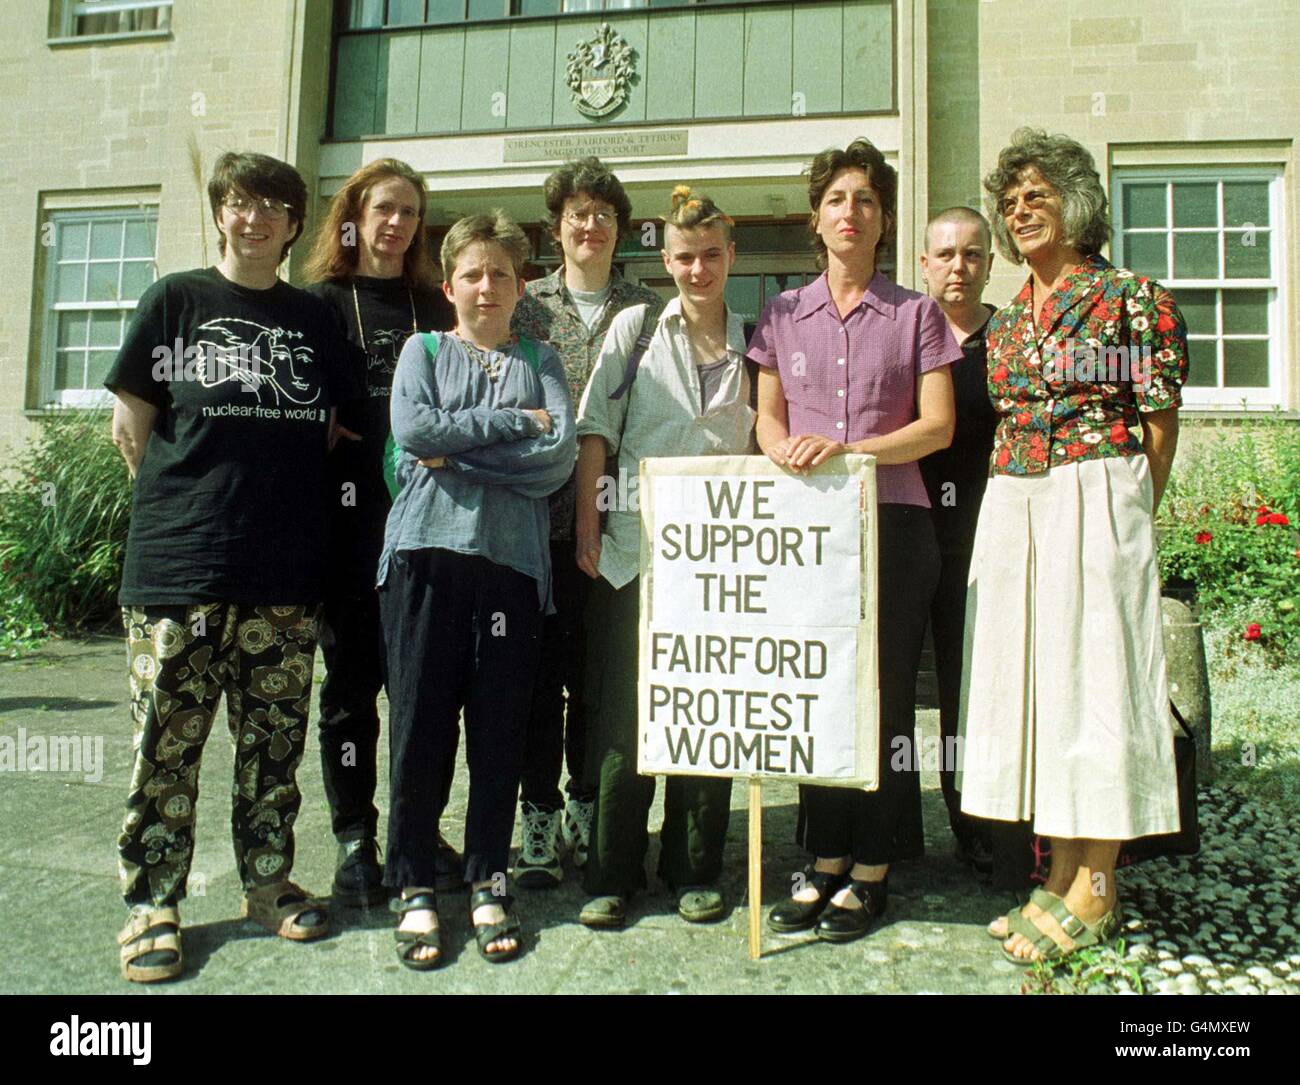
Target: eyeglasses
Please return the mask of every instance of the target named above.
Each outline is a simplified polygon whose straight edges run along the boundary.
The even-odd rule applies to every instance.
[[[1033,210],[1042,206],[1050,200],[1056,198],[1056,193],[1040,189],[1032,189],[1020,196],[1013,197],[1007,196],[1000,199],[997,205],[998,212],[1004,217],[1014,215],[1022,199],[1026,208]]]
[[[254,207],[267,218],[273,220],[278,220],[286,218],[290,212],[289,206],[281,200],[270,198],[251,199],[237,194],[231,194],[223,201],[224,205],[236,215],[246,215],[252,212]]]
[[[562,215],[563,219],[574,227],[581,227],[586,225],[593,218],[599,228],[607,230],[613,227],[617,221],[616,215],[612,212],[598,211],[588,211],[584,212],[570,211]]]

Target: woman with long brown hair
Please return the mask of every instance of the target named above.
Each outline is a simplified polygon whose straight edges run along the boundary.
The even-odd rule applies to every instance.
[[[327,668],[321,689],[321,758],[333,829],[339,845],[333,896],[345,905],[382,903],[386,895],[376,852],[377,811],[374,802],[379,721],[375,700],[386,679],[375,577],[391,500],[383,478],[383,454],[388,431],[392,374],[405,340],[416,331],[444,330],[452,326],[450,307],[442,297],[425,230],[427,191],[422,176],[405,162],[385,157],[362,167],[347,179],[334,197],[305,267],[311,290],[339,311],[352,342],[364,352],[365,398],[340,415],[331,457],[329,576],[319,639]],[[460,861],[449,845],[440,845],[440,872],[450,889],[460,884]]]

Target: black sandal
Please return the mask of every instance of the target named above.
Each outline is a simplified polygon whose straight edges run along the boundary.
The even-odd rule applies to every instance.
[[[887,904],[887,877],[879,881],[848,880],[847,890],[862,903],[862,907],[857,909],[844,908],[832,903],[825,911],[816,928],[816,934],[819,939],[835,942],[850,942],[864,936],[872,926],[875,920],[884,914]]]
[[[774,907],[768,916],[768,926],[774,931],[780,933],[790,933],[809,929],[815,925],[832,897],[848,880],[848,870],[840,874],[817,871],[814,864],[809,863],[802,872],[806,885],[815,888],[819,895],[817,900],[805,903],[790,898]]]
[[[490,963],[501,963],[516,958],[522,949],[521,926],[512,909],[514,898],[508,895],[498,895],[489,887],[470,892],[468,907],[470,921],[474,928],[479,954]],[[501,922],[478,924],[474,923],[473,915],[476,908],[496,904],[505,911],[505,919]],[[514,949],[489,952],[486,947],[493,942],[507,938],[514,939]]]
[[[405,967],[419,971],[427,971],[439,967],[443,961],[441,942],[441,926],[428,931],[420,932],[399,929],[395,929],[396,951],[399,962]],[[397,909],[399,917],[404,917],[409,911],[428,910],[437,915],[437,899],[434,893],[420,892],[409,898],[399,898]],[[422,946],[432,948],[438,952],[433,957],[418,959],[412,956],[416,948]]]

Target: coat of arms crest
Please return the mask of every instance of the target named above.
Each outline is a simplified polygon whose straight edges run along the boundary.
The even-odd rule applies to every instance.
[[[603,24],[591,40],[580,42],[567,57],[566,78],[575,108],[584,115],[595,118],[609,115],[626,102],[634,67],[635,53],[625,40],[607,24]]]

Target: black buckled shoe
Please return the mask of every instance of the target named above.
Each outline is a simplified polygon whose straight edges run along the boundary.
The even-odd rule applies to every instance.
[[[808,864],[802,872],[806,886],[812,886],[819,894],[815,901],[804,903],[791,898],[773,907],[768,917],[768,928],[779,933],[793,933],[814,927],[832,897],[848,880],[848,871],[838,874],[816,871],[814,864]]]
[[[340,904],[358,907],[384,903],[388,897],[388,890],[383,884],[383,872],[377,856],[377,843],[373,838],[363,837],[339,843],[333,887],[333,899]]]
[[[834,942],[850,942],[864,936],[876,920],[884,914],[887,904],[887,877],[881,881],[873,882],[850,880],[845,884],[848,890],[863,906],[856,909],[844,908],[831,903],[825,910],[816,928],[816,934],[819,939]]]

